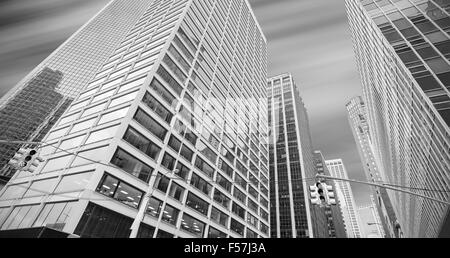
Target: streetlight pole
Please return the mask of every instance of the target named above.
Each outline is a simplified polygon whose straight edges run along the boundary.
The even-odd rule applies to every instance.
[[[375,186],[392,190],[401,192],[420,197],[437,202],[448,205],[450,205],[450,202],[445,201],[419,194],[409,191],[394,187],[385,185],[386,184],[381,184],[366,182],[349,179],[340,178],[317,174],[316,176],[317,178],[321,178],[333,180],[337,180],[350,182]]]

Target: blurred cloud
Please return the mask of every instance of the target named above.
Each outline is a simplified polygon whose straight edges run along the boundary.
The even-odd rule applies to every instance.
[[[355,65],[343,0],[249,0],[269,43],[269,75],[290,72],[294,75],[308,109],[313,139],[315,147],[323,152],[327,159],[343,158],[351,178],[364,179],[363,173],[356,147],[347,122],[345,104],[352,97],[360,94],[360,83]],[[0,5],[0,65],[0,96],[3,95],[104,6],[110,1],[106,0],[1,0]],[[358,203],[368,203],[367,187],[359,185],[352,185]]]
[[[110,1],[103,0],[4,0],[0,2],[0,61],[0,96],[3,95],[69,37],[98,11]]]

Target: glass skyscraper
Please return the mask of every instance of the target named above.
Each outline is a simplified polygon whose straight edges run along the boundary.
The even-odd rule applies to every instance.
[[[442,200],[450,201],[450,191],[426,191],[420,189],[450,189],[450,61],[450,2],[446,0],[382,0],[378,1],[368,0],[347,0],[346,4],[357,63],[363,87],[363,99],[367,106],[367,118],[371,133],[371,138],[381,177],[384,182],[405,187],[412,191]],[[433,237],[450,236],[450,221],[449,206],[396,191],[388,191],[400,227],[405,237]]]
[[[373,146],[371,142],[370,131],[367,119],[366,106],[361,96],[357,96],[349,101],[346,106],[348,113],[348,119],[352,133],[356,142],[357,148],[364,170],[367,180],[373,183],[381,183],[382,179],[378,168],[376,159],[373,153]],[[377,210],[382,216],[382,222],[384,230],[390,238],[398,236],[396,227],[397,221],[393,208],[386,189],[378,187],[372,187],[372,193],[375,197],[375,202]]]
[[[353,193],[351,186],[349,182],[345,181],[336,180],[336,189],[335,193],[338,197],[340,201],[339,204],[341,208],[348,238],[361,238],[361,234],[360,223],[358,215],[356,209],[356,205]],[[335,159],[333,160],[326,160],[326,164],[329,171],[332,177],[348,179],[348,175],[343,162],[342,159]]]
[[[98,70],[136,22],[150,3],[146,0],[117,0],[112,1],[26,76],[12,89],[0,99],[0,140],[19,141],[41,141],[55,123],[61,116],[73,100],[94,76]],[[10,178],[14,174],[15,170],[7,164],[22,144],[8,144],[0,143],[0,175]]]
[[[46,160],[37,169],[34,175],[19,171],[0,194],[0,230],[46,226],[84,237],[174,237],[269,237],[269,191],[267,105],[266,81],[267,67],[266,40],[254,16],[247,0],[225,0],[207,1],[185,0],[147,0],[145,6],[139,6],[139,18],[125,36],[115,43],[115,50],[109,56],[43,140],[49,145],[42,146],[40,155]]]
[[[310,204],[309,186],[315,183],[314,178],[316,174],[316,170],[313,155],[313,150],[307,113],[306,109],[300,96],[299,90],[291,74],[282,74],[271,78],[268,82],[269,128],[269,162],[271,206],[270,211],[271,237],[276,238],[326,237],[328,232],[326,215],[324,209]]]

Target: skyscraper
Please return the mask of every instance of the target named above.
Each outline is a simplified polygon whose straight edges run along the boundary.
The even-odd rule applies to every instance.
[[[0,99],[0,140],[33,141],[41,141],[72,101],[95,75],[97,71],[123,39],[127,33],[136,22],[151,1],[145,0],[116,0],[111,2],[35,68],[13,88]],[[11,177],[16,171],[7,164],[22,144],[6,144],[0,143],[0,175]]]
[[[341,200],[342,196],[336,194],[337,185],[335,180],[324,180],[327,185],[331,185],[335,194],[336,205],[332,205],[324,207],[326,216],[327,217],[328,235],[329,238],[347,238],[346,228],[344,222],[343,213],[341,207],[344,207],[340,203],[345,200]],[[314,151],[314,158],[316,166],[317,173],[322,175],[331,176],[331,174],[327,168],[325,160],[321,151]]]
[[[358,216],[356,209],[356,205],[351,187],[349,182],[336,180],[336,193],[340,201],[341,209],[343,213],[343,217],[346,228],[347,236],[350,238],[361,238],[360,222]],[[342,160],[340,159],[335,159],[333,160],[327,160],[326,163],[328,169],[332,177],[348,179],[348,175]]]
[[[352,133],[356,142],[357,148],[364,170],[367,180],[374,183],[382,183],[382,179],[377,165],[377,161],[374,155],[372,143],[371,144],[370,130],[367,119],[366,107],[362,97],[359,96],[351,99],[347,104],[348,118]],[[385,188],[375,187],[371,187],[375,199],[376,207],[379,213],[382,214],[382,222],[384,230],[389,237],[396,237],[396,222],[397,220],[389,197]]]
[[[271,212],[271,237],[291,238],[304,237],[326,237],[328,232],[327,225],[327,220],[324,209],[311,205],[309,199],[309,186],[315,183],[314,178],[316,174],[311,137],[309,127],[307,112],[300,95],[298,88],[290,74],[283,74],[270,78],[268,83],[269,125],[270,129],[269,138],[269,161]]]
[[[363,99],[367,106],[367,118],[371,133],[371,140],[381,177],[384,182],[400,186],[433,198],[450,201],[450,193],[443,191],[427,191],[419,189],[450,189],[450,94],[449,90],[450,82],[450,17],[449,13],[450,3],[446,1],[424,0],[377,1],[367,0],[347,0],[346,4],[357,63],[363,87]],[[387,191],[398,219],[399,226],[406,237],[429,237],[450,236],[450,221],[449,206],[400,192]]]
[[[357,211],[360,218],[361,224],[361,233],[364,238],[385,238],[385,233],[383,229],[383,224],[380,218],[375,200],[373,195],[370,196],[371,202],[369,205],[358,207]]]
[[[266,78],[267,68],[266,40],[246,0],[233,1],[229,0],[204,1],[186,0],[148,0],[136,23],[116,45],[116,49],[103,64],[94,77],[75,99],[44,140],[51,145],[42,147],[40,155],[46,159],[31,177],[27,172],[18,172],[0,195],[0,224],[2,230],[45,225],[84,237],[269,237],[267,112]]]

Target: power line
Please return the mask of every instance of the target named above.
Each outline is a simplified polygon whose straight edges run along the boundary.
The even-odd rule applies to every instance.
[[[79,153],[70,152],[70,151],[55,146],[53,145],[57,143],[50,144],[46,142],[34,142],[18,141],[14,141],[0,140],[0,143],[19,143],[34,144],[46,146],[51,146],[68,154],[77,157],[84,159],[93,163],[102,165],[116,169],[119,167],[104,163],[79,155]],[[436,189],[418,188],[399,185],[386,183],[387,182],[377,181],[383,185],[397,187],[406,189],[419,190],[433,192],[443,192],[448,193],[450,190]],[[285,180],[273,180],[274,183],[285,182],[297,182],[312,181],[316,181],[318,177],[308,177],[304,178]],[[187,180],[180,177],[170,177],[165,174],[164,177],[175,181],[176,180],[184,182],[190,184],[193,180]],[[204,180],[208,183],[218,183],[217,181],[209,180]],[[150,177],[155,176],[160,176],[160,173],[150,175]],[[365,183],[370,183],[369,181]],[[50,194],[52,193],[47,193]]]

